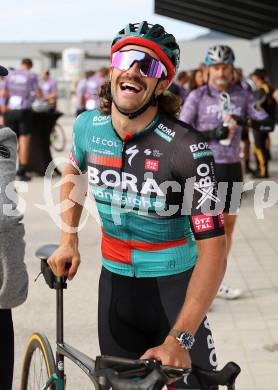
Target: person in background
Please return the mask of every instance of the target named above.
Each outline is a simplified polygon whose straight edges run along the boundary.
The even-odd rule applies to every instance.
[[[38,76],[30,72],[33,65],[32,61],[28,57],[22,60],[20,68],[10,72],[5,81],[5,101],[4,112],[5,110],[4,121],[6,126],[11,128],[17,135],[19,140],[19,166],[17,173],[19,180],[26,181],[30,180],[30,177],[26,175],[28,161],[32,127],[32,113],[31,106],[36,97],[40,95]]]
[[[43,73],[42,77],[41,90],[43,99],[46,100],[49,106],[49,109],[55,111],[57,103],[57,84],[56,80],[55,80],[50,77],[50,73],[48,70]]]
[[[204,62],[200,64],[199,68],[202,72],[204,84],[207,84],[208,83],[209,75],[209,68]]]
[[[195,89],[200,87],[205,84],[203,77],[203,73],[201,69],[194,69],[189,76],[188,87],[189,92],[190,92]]]
[[[168,90],[181,98],[181,105],[185,103],[184,102],[188,94],[188,91],[185,86],[187,84],[188,80],[188,75],[186,71],[183,71],[179,72],[176,78],[175,82],[172,83],[168,89]]]
[[[273,122],[273,130],[275,125],[276,109],[276,104],[275,100],[272,95],[273,93],[272,87],[267,79],[266,71],[263,69],[258,68],[252,73],[251,78],[255,84],[256,88],[255,94],[256,102],[257,109],[266,111]],[[262,131],[257,129],[253,129],[254,140],[255,144],[255,154],[257,165],[255,172],[253,174],[253,178],[265,178],[269,177],[268,167],[268,163],[270,159],[270,141],[269,132]]]
[[[243,168],[245,173],[253,173],[253,171],[250,166],[250,156],[251,144],[249,136],[249,127],[246,125],[242,127],[241,140],[243,144],[243,152],[244,168]],[[245,79],[243,75],[242,69],[235,66],[233,72],[234,70],[233,76],[234,80],[234,84],[242,88],[251,92],[252,93],[253,92],[252,85],[249,79]]]
[[[83,88],[82,99],[85,104],[85,110],[91,110],[96,109],[99,107],[100,103],[99,96],[99,92],[101,85],[105,82],[108,75],[108,68],[103,67],[97,71],[86,80],[86,83],[84,89]]]
[[[180,119],[201,131],[213,153],[215,161],[217,183],[225,183],[226,194],[224,205],[224,222],[227,246],[227,253],[229,253],[232,245],[232,238],[237,216],[238,209],[240,205],[240,188],[243,178],[240,157],[240,147],[242,123],[247,117],[249,125],[259,128],[269,126],[270,121],[266,111],[256,109],[254,95],[240,86],[234,84],[234,63],[235,59],[233,51],[230,47],[223,45],[216,45],[208,49],[205,60],[208,70],[208,84],[194,90],[188,96],[181,112]],[[218,291],[217,296],[226,299],[235,299],[241,296],[241,290],[222,284]],[[237,199],[234,199],[234,192],[237,192]]]
[[[278,88],[274,90],[273,95],[272,95],[277,104],[278,104]]]
[[[7,185],[11,191],[16,191],[11,186],[15,179],[16,171],[16,155],[17,143],[16,134],[9,128],[1,126],[0,131],[0,185],[1,189],[0,204],[0,235],[1,239],[0,264],[0,390],[12,390],[14,359],[14,333],[12,315],[11,309],[23,303],[27,299],[28,283],[28,277],[24,260],[25,247],[24,238],[24,226],[22,223],[22,217],[16,209],[16,205],[6,193]],[[0,75],[5,77],[8,73],[6,69],[0,66]],[[8,210],[13,211],[9,214],[3,211]]]
[[[77,81],[75,90],[76,90],[77,103],[76,116],[77,116],[83,112],[86,111],[85,105],[84,92],[86,88],[86,83],[89,77],[93,76],[95,72],[90,70],[85,72],[84,77],[82,77]]]

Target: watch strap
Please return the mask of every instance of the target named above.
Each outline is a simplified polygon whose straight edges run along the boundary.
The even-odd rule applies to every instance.
[[[174,336],[172,337],[178,338],[182,332],[182,331],[177,330],[175,329],[171,329],[169,333],[170,336]]]

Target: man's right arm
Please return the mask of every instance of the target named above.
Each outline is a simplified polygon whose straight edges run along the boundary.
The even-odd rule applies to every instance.
[[[48,263],[56,276],[67,276],[70,281],[76,273],[80,263],[80,255],[78,249],[78,232],[77,232],[85,198],[87,182],[86,174],[78,174],[71,164],[68,164],[63,174],[63,183],[61,189],[61,205],[66,205],[65,210],[61,210],[62,229],[59,247],[48,260]],[[74,192],[74,198],[72,195]]]

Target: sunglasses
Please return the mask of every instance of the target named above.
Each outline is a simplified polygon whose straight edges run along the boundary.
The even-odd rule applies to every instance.
[[[158,79],[162,77],[167,77],[167,72],[166,67],[159,61],[155,59],[148,54],[144,52],[137,50],[128,50],[126,51],[119,51],[115,52],[112,56],[112,64],[111,62],[112,67],[116,68],[120,70],[125,71],[131,68],[135,62],[136,64],[137,62],[141,75],[145,77],[157,78]]]

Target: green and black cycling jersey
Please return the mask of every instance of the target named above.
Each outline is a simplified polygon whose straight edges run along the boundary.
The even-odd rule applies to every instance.
[[[224,235],[224,224],[220,201],[217,196],[217,187],[215,179],[215,167],[212,153],[201,134],[184,123],[159,112],[146,128],[132,136],[127,136],[123,142],[112,126],[111,116],[105,116],[97,110],[81,113],[76,120],[73,132],[73,144],[70,156],[73,166],[81,172],[88,171],[88,177],[90,190],[95,199],[102,223],[102,256],[103,266],[110,271],[121,275],[141,277],[156,277],[176,274],[192,268],[196,262],[197,250],[195,240],[199,240]]]

